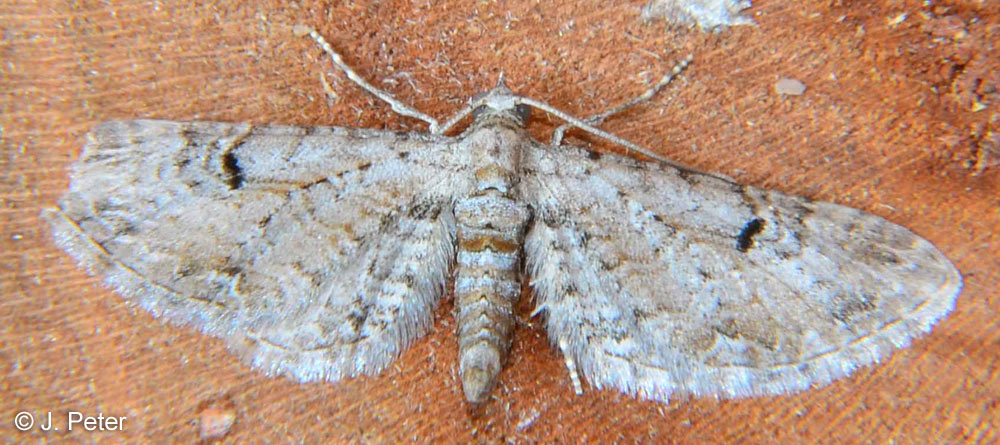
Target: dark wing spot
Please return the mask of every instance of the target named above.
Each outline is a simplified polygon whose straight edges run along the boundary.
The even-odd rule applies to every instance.
[[[737,238],[737,249],[742,252],[747,252],[753,244],[753,237],[760,233],[763,229],[765,221],[758,218],[754,218],[746,223]]]
[[[233,190],[239,189],[244,184],[244,179],[241,168],[239,167],[238,162],[234,154],[230,151],[225,153],[222,160],[222,168],[227,177],[226,182],[230,189]]]

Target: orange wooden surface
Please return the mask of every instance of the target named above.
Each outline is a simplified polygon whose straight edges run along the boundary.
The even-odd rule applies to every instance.
[[[889,443],[997,442],[1000,417],[1000,234],[1000,85],[996,55],[1000,42],[1000,12],[988,2],[935,2],[936,10],[919,1],[854,2],[758,0],[748,12],[759,24],[710,35],[637,21],[642,1],[387,2],[330,7],[314,2],[219,2],[215,6],[129,0],[120,2],[5,1],[0,7],[0,126],[0,299],[0,436],[10,440],[197,441],[199,412],[218,404],[235,407],[236,422],[224,441],[366,441],[519,442],[650,441],[688,443]],[[449,301],[439,310],[436,327],[381,376],[330,383],[303,384],[266,376],[241,364],[219,341],[185,328],[168,326],[131,307],[56,248],[38,213],[66,191],[69,166],[90,126],[110,118],[192,119],[423,130],[423,124],[399,116],[343,78],[310,40],[293,36],[293,24],[316,26],[359,73],[430,115],[444,117],[459,109],[467,98],[494,85],[501,70],[512,89],[578,115],[592,114],[640,93],[688,52],[696,58],[682,79],[648,104],[604,124],[604,128],[680,162],[756,185],[857,207],[906,226],[936,244],[962,271],[966,283],[954,313],[911,347],[830,386],[793,395],[726,401],[683,399],[660,405],[585,386],[585,395],[575,397],[560,356],[550,347],[526,297],[512,356],[491,402],[478,412],[468,413],[457,380],[454,322]],[[123,432],[16,431],[12,419],[20,410],[61,419],[69,411],[127,417]],[[781,77],[799,78],[808,88],[802,97],[778,97],[772,86]],[[545,139],[556,123],[536,112],[532,132]],[[332,84],[335,97],[324,92],[320,73]]]

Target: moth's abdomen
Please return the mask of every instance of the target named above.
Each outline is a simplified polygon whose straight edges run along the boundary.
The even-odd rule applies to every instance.
[[[458,246],[455,276],[455,300],[458,324],[459,358],[459,371],[466,399],[473,403],[483,402],[490,392],[509,351],[514,321],[513,307],[519,298],[521,287],[519,276],[524,225],[528,219],[528,210],[524,205],[512,199],[506,187],[490,187],[478,191],[476,195],[456,203],[455,212],[458,225]],[[488,183],[484,177],[483,169],[476,173],[481,184]]]

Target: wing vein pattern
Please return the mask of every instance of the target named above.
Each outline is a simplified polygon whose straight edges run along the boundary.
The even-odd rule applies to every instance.
[[[95,274],[103,275],[118,291],[152,313],[178,324],[189,324],[223,339],[255,366],[303,380],[326,379],[377,373],[431,326],[433,310],[440,298],[454,257],[455,226],[451,210],[454,195],[464,193],[470,185],[465,176],[453,173],[468,169],[450,137],[339,128],[312,128],[200,122],[112,121],[93,130],[72,176],[71,188],[58,207],[43,214],[53,226],[57,241]]]
[[[951,310],[962,283],[957,270],[933,245],[900,226],[859,210],[737,184],[727,179],[609,154],[599,155],[578,148],[541,146],[527,152],[523,163],[522,196],[533,205],[535,219],[525,239],[526,263],[551,342],[560,346],[593,385],[661,401],[682,395],[730,397],[788,393],[827,383],[877,360],[929,330],[935,321]]]

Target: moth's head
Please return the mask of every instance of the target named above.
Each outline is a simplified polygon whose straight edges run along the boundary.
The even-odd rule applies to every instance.
[[[478,94],[473,99],[473,103],[480,103],[473,111],[473,116],[478,121],[489,118],[499,118],[512,119],[523,126],[527,121],[530,116],[530,107],[521,103],[518,96],[513,93],[505,84],[502,72],[496,86],[492,90]]]

